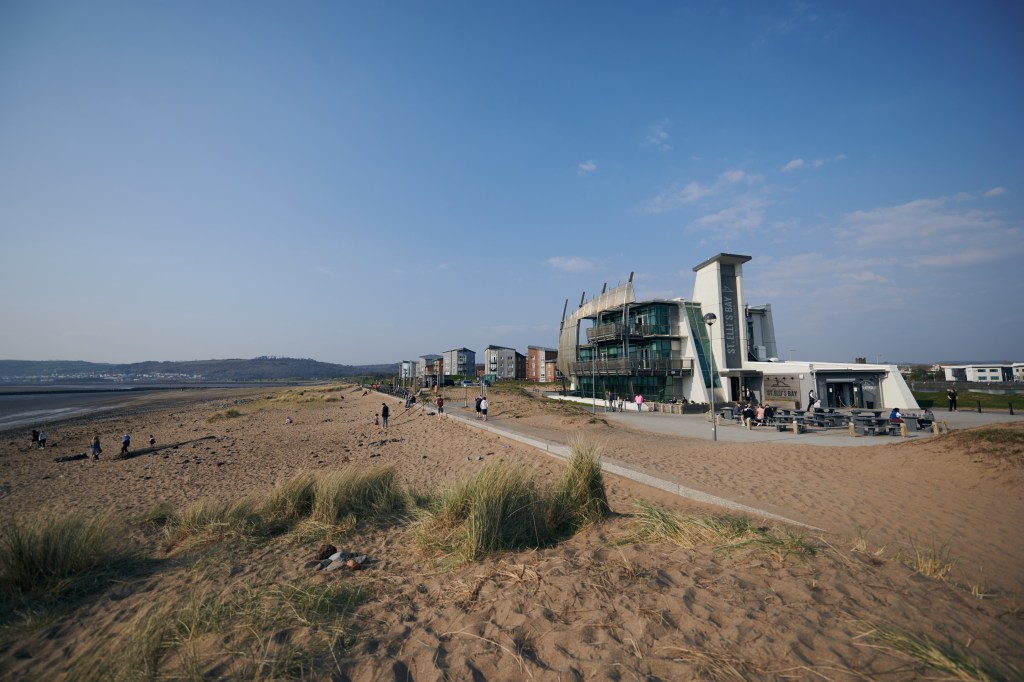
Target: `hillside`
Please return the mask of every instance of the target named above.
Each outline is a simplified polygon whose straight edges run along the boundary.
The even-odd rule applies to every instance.
[[[94,382],[144,382],[310,380],[360,376],[388,376],[398,372],[398,364],[364,365],[360,366],[326,363],[308,359],[281,358],[265,356],[252,359],[201,360],[178,362],[168,361],[150,361],[126,364],[94,363],[79,361],[36,361],[0,360],[0,383],[12,384]]]

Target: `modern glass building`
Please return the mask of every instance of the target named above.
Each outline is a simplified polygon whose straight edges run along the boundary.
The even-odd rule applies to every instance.
[[[649,401],[709,402],[713,391],[715,402],[737,401],[748,387],[758,400],[784,407],[805,407],[812,389],[826,407],[917,408],[915,400],[895,365],[778,361],[775,334],[770,305],[747,306],[744,295],[742,268],[752,257],[722,253],[696,266],[693,301],[683,299],[635,301],[631,274],[628,283],[603,292],[586,301],[585,293],[576,312],[569,313],[567,300],[560,327],[558,367],[581,396],[605,400],[621,396],[627,400],[640,393]],[[708,327],[703,316],[714,312],[716,322]]]

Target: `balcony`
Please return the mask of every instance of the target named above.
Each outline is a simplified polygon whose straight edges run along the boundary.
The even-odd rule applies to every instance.
[[[622,340],[627,334],[630,339],[639,339],[651,336],[664,336],[672,334],[672,326],[668,324],[651,324],[642,322],[625,325],[618,323],[611,323],[594,326],[585,330],[588,342],[593,343]]]
[[[674,359],[610,359],[591,361],[568,362],[570,374],[575,376],[594,375],[658,375],[679,376],[685,374],[692,374],[694,362],[693,358],[678,358]]]

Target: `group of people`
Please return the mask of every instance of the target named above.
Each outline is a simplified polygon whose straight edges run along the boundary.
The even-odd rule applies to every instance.
[[[33,429],[31,433],[32,447],[40,449],[45,449],[47,434],[43,432]]]
[[[486,422],[489,408],[489,402],[486,396],[482,395],[478,395],[475,400],[475,410],[477,413],[477,418]]]
[[[610,402],[610,406],[613,411],[625,411],[625,399],[620,395],[618,395],[613,403]],[[645,400],[644,396],[640,393],[637,393],[632,401],[636,406],[638,412],[642,411]]]
[[[775,412],[775,408],[765,403],[755,405],[752,401],[740,405],[741,410],[740,414],[743,422],[752,426],[768,424],[774,418]]]

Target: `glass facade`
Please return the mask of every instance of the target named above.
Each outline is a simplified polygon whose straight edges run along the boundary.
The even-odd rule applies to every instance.
[[[705,387],[710,388],[713,380],[715,388],[721,388],[721,383],[714,357],[711,352],[711,346],[706,323],[704,322],[702,310],[700,304],[688,302],[684,304],[693,335],[693,340]]]

